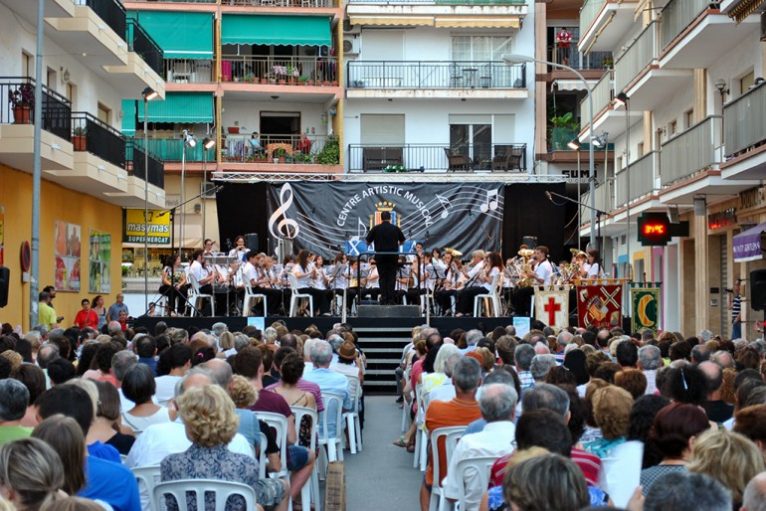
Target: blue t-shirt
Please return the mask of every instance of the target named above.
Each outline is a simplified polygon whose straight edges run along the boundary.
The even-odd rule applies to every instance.
[[[99,441],[97,441],[88,445],[87,448],[89,456],[91,456],[120,464],[122,463],[120,455],[116,448],[110,445],[105,444]]]
[[[151,368],[155,376],[157,376],[157,360],[153,357],[139,357],[138,360],[139,363],[143,363]]]
[[[129,315],[128,306],[124,303],[121,304],[116,302],[110,306],[107,312],[107,322],[112,321],[118,321],[120,312],[124,311]]]
[[[86,478],[87,484],[77,495],[81,497],[103,501],[110,505],[116,511],[141,511],[141,505],[136,478],[130,470],[119,464],[88,455],[85,464]]]

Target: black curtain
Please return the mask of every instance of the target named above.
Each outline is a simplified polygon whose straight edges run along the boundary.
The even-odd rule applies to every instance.
[[[514,184],[505,186],[504,220],[503,233],[503,252],[504,258],[514,256],[517,252],[524,236],[537,236],[537,243],[548,247],[550,251],[550,260],[557,263],[565,254],[564,250],[566,215],[568,209],[563,199],[554,199],[558,206],[547,199],[544,192],[548,191],[560,194],[565,194],[565,183],[548,183],[544,184]]]
[[[267,203],[266,198],[267,183],[243,184],[226,183],[216,194],[216,203],[217,207],[220,239],[219,244],[222,250],[228,250],[229,245],[233,243],[236,236],[251,233],[257,233],[259,238],[259,251],[266,251],[268,246],[266,242],[268,233]]]

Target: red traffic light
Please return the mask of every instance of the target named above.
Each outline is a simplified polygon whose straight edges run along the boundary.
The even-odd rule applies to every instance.
[[[670,229],[670,224],[668,216],[664,213],[644,213],[638,219],[638,240],[645,246],[649,246],[666,245],[671,238]]]

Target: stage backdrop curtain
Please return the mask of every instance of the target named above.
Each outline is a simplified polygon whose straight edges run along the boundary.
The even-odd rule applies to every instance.
[[[566,185],[562,183],[546,183],[542,184],[514,184],[505,186],[505,218],[503,230],[504,252],[505,257],[515,256],[524,236],[537,236],[537,243],[547,246],[550,251],[550,259],[557,263],[562,257],[569,259],[568,254],[564,253],[565,233],[564,227],[576,212],[576,207],[570,208],[566,200],[556,200],[560,205],[554,204],[545,197],[545,190],[561,194],[566,194]],[[576,247],[576,237],[572,244]]]

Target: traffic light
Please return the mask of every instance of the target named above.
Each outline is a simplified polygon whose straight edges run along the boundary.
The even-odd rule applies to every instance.
[[[659,213],[645,212],[638,219],[638,239],[643,246],[665,246],[671,238],[671,228],[669,219],[666,213]]]

